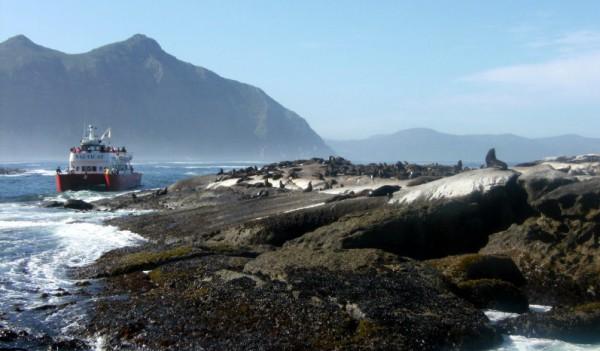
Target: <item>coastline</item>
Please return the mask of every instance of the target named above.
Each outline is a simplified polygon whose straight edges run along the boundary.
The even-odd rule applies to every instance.
[[[109,223],[145,236],[152,244],[112,251],[77,273],[81,276],[106,278],[105,296],[129,295],[127,300],[100,304],[90,324],[94,333],[104,335],[108,346],[141,345],[164,349],[223,349],[265,348],[336,349],[342,348],[483,349],[501,345],[504,335],[557,338],[568,341],[599,342],[593,336],[600,319],[600,306],[589,288],[591,280],[578,281],[579,276],[569,276],[568,266],[561,271],[548,264],[544,268],[551,277],[534,274],[530,267],[538,262],[510,251],[531,250],[531,234],[525,234],[526,242],[518,242],[512,233],[531,230],[533,222],[546,221],[549,215],[569,226],[574,217],[596,225],[589,212],[562,215],[549,205],[561,190],[588,199],[596,194],[596,163],[573,163],[580,175],[562,171],[555,162],[550,166],[542,162],[512,170],[495,169],[467,170],[444,166],[427,168],[420,180],[389,171],[389,166],[372,167],[368,170],[339,159],[292,162],[181,180],[165,189],[131,198],[123,197],[96,203],[99,208],[154,208],[154,212],[140,216],[114,219]],[[518,313],[519,317],[492,323],[482,312],[486,309]],[[555,306],[550,312],[529,311],[530,303]]]
[[[598,220],[598,161],[542,161],[506,170],[497,169],[465,170],[450,166],[431,166],[418,169],[425,174],[412,178],[397,165],[357,166],[341,159],[317,159],[276,164],[185,179],[168,187],[94,202],[95,210],[153,210],[143,215],[114,218],[107,223],[138,234],[149,240],[142,245],[113,250],[103,255],[93,264],[74,271],[75,277],[86,280],[101,278],[103,289],[96,297],[83,339],[102,337],[104,348],[197,349],[283,349],[485,349],[500,346],[508,335],[548,338],[574,342],[595,342],[600,319],[600,305],[591,286],[599,286],[590,274],[595,273],[595,230]],[[515,318],[492,322],[484,312],[490,310],[505,312]],[[529,310],[532,304],[554,306],[550,311]],[[578,269],[577,259],[593,260],[585,269]]]

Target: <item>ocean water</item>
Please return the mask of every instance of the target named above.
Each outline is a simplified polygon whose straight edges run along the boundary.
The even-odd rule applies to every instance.
[[[82,327],[81,320],[90,306],[90,301],[70,294],[81,288],[76,281],[69,279],[69,269],[91,263],[105,252],[115,248],[142,243],[144,239],[136,234],[103,224],[104,220],[125,215],[136,215],[131,211],[105,212],[80,212],[62,209],[39,207],[44,201],[74,199],[89,201],[116,196],[122,193],[84,191],[56,193],[54,174],[58,164],[65,170],[65,165],[51,162],[0,164],[0,167],[25,169],[25,173],[14,175],[0,175],[0,326],[8,326],[12,329],[24,330],[34,338],[44,335],[57,336],[71,336]],[[186,162],[148,163],[134,165],[137,170],[143,172],[142,189],[152,189],[166,186],[180,179],[192,176],[219,172],[220,168],[226,169],[248,167],[247,163],[218,164]],[[22,347],[26,349],[47,349],[34,343],[8,343],[0,340],[0,347]],[[93,291],[97,284],[84,288]]]
[[[74,198],[90,201],[120,194],[85,191],[55,193],[54,170],[59,164],[51,162],[0,164],[0,167],[23,168],[26,173],[15,175],[0,175],[0,325],[26,331],[33,336],[47,335],[69,337],[84,327],[82,320],[91,306],[92,298],[75,297],[69,293],[81,289],[77,281],[70,279],[68,273],[70,269],[90,263],[105,252],[115,248],[142,243],[144,239],[136,234],[103,224],[104,220],[118,216],[138,214],[132,211],[104,212],[79,212],[61,209],[39,207],[44,201]],[[149,189],[164,187],[180,179],[195,175],[215,173],[221,168],[226,169],[246,167],[253,164],[245,163],[220,163],[172,162],[168,163],[146,163],[134,165],[136,169],[144,173],[142,188]],[[506,336],[504,344],[495,350],[600,350],[600,345],[580,345],[567,343],[556,340],[527,338],[520,336]],[[0,341],[0,347],[22,347],[26,349],[48,349],[37,344],[19,344]],[[513,317],[516,315],[487,310],[488,317],[493,320]],[[89,340],[98,350],[102,349],[102,341]],[[96,283],[84,288],[91,291],[99,288]],[[546,309],[542,306],[531,306],[542,314]]]

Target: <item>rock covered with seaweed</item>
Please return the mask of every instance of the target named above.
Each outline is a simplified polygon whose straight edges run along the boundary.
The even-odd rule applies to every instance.
[[[539,162],[506,169],[498,161],[481,170],[435,165],[414,167],[404,163],[359,166],[337,157],[280,163],[183,180],[163,190],[94,203],[96,209],[143,208],[155,210],[145,215],[115,219],[110,222],[151,239],[146,245],[113,251],[76,273],[84,277],[105,277],[106,285],[89,327],[94,333],[105,335],[110,347],[237,349],[414,349],[418,350],[486,348],[500,343],[503,332],[568,339],[580,331],[596,330],[598,323],[593,311],[582,318],[580,304],[599,302],[598,228],[600,206],[597,174],[592,161],[586,163],[586,174],[573,173],[580,160],[561,160],[561,164],[573,161],[574,168],[554,167],[553,162]],[[522,318],[502,324],[492,324],[482,312],[485,308],[522,314]],[[527,317],[529,303],[556,305],[551,315]]]

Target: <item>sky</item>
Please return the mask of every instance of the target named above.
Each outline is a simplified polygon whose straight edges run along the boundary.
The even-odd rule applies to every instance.
[[[304,117],[321,136],[327,139],[351,139],[389,133],[406,128],[425,127],[456,134],[487,133],[511,133],[532,137],[571,134],[600,138],[600,1],[376,1],[285,1],[281,0],[211,1],[62,1],[0,0],[0,42],[20,33],[41,45],[69,53],[80,53],[142,33],[158,41],[164,50],[180,59],[212,70],[222,76],[258,86],[280,103]]]

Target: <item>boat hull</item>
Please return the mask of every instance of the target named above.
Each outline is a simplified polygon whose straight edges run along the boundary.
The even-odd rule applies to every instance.
[[[69,190],[86,190],[109,191],[120,191],[135,188],[141,185],[142,173],[114,174],[102,174],[95,173],[91,174],[56,174],[56,188],[58,192],[61,192]]]

